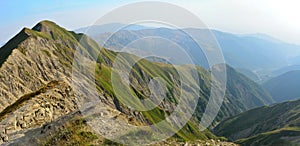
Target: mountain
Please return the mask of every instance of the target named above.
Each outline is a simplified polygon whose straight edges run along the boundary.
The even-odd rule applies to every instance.
[[[286,73],[291,71],[295,71],[300,70],[300,65],[288,65],[290,66],[286,66],[276,70],[272,72],[272,77],[276,77],[280,75],[282,75]]]
[[[291,71],[281,75],[273,78],[267,81],[262,85],[271,95],[276,102],[281,102],[290,100],[299,99],[300,97],[300,93],[299,89],[300,85],[300,70],[295,70],[297,71]]]
[[[226,95],[224,99],[223,104],[215,120],[216,124],[223,120],[227,118],[246,111],[254,108],[259,106],[268,105],[274,102],[274,101],[268,92],[267,92],[259,85],[244,75],[236,71],[232,67],[228,66],[227,66],[226,70],[228,75],[227,80]]]
[[[136,131],[130,127],[151,125],[161,121],[171,114],[178,104],[181,86],[191,94],[200,92],[196,111],[193,116],[175,135],[164,142],[201,141],[203,142],[225,140],[212,134],[209,130],[199,131],[199,120],[201,119],[210,95],[210,83],[214,81],[209,71],[199,66],[196,71],[199,76],[199,80],[188,74],[184,74],[185,80],[181,80],[173,65],[142,59],[135,64],[130,72],[128,81],[131,85],[124,85],[125,90],[135,94],[128,100],[123,100],[118,97],[113,87],[111,78],[112,74],[124,71],[125,70],[114,70],[112,67],[117,55],[124,55],[126,60],[122,63],[126,66],[139,57],[125,52],[116,52],[101,47],[94,41],[84,34],[78,34],[63,28],[50,21],[42,21],[31,29],[27,28],[23,29],[0,49],[1,56],[0,61],[0,143],[20,144],[53,145],[68,144],[76,145],[89,144],[99,145],[107,143],[114,144],[99,134],[120,135],[122,140],[142,135],[147,135],[150,131]],[[213,126],[226,118],[256,107],[273,103],[272,98],[258,85],[232,68],[227,65],[227,90],[220,112],[214,122]],[[142,99],[146,99],[150,93],[149,82],[156,77],[161,77],[166,81],[167,97],[156,107],[147,111],[140,111],[127,107],[125,103],[134,105],[138,108],[144,104]],[[91,122],[101,122],[90,120],[89,115],[106,121],[104,127],[90,126]],[[155,135],[144,136],[140,141],[155,140]],[[188,64],[178,66],[185,72],[192,69]],[[170,121],[165,124],[163,128],[170,127],[172,122],[176,123],[181,121]],[[191,107],[186,107],[184,114],[179,112],[182,116],[186,116]],[[82,57],[84,61],[76,62],[76,57]],[[186,104],[191,105],[194,101],[186,100]],[[79,55],[75,52],[79,47],[81,51]],[[116,76],[124,81],[124,77]],[[133,138],[132,142],[140,142]],[[89,102],[97,99],[99,102]],[[88,88],[95,84],[95,88]],[[159,98],[154,94],[154,99]],[[110,131],[109,128],[117,128]],[[123,85],[120,81],[118,85]],[[82,103],[91,103],[86,105]]]
[[[300,133],[300,99],[295,101],[290,101],[269,106],[260,107],[255,109],[250,110],[222,121],[214,130],[215,134],[224,136],[242,145],[299,145],[300,143],[299,139]]]
[[[266,34],[260,33],[256,33],[252,34],[242,34],[238,36],[245,37],[255,37],[261,39],[270,41],[276,43],[284,43],[284,42],[274,37],[270,36]]]
[[[111,35],[111,32],[102,33],[100,30],[99,33],[92,31],[91,32],[87,31],[86,33],[100,44],[110,49],[119,50],[128,45],[132,48],[141,48],[146,43],[156,43],[155,40],[140,41],[133,44],[127,44],[130,42],[146,37],[160,37],[175,42],[187,52],[192,58],[195,63],[207,69],[208,64],[205,56],[197,44],[190,37],[186,32],[199,39],[205,39],[209,30],[215,36],[223,52],[226,63],[236,68],[242,68],[253,71],[261,70],[268,71],[276,69],[288,65],[292,58],[300,54],[300,46],[286,43],[265,35],[237,35],[216,30],[194,29],[184,29],[180,30],[164,28],[151,28],[153,29],[131,30],[121,30],[113,34],[110,39],[103,44],[106,38]],[[216,46],[213,44],[207,43],[206,46]]]
[[[236,68],[237,71],[243,74],[252,80],[256,82],[259,82],[261,79],[257,74],[250,70],[241,68]]]
[[[300,55],[297,56],[291,59],[291,61],[290,61],[292,65],[299,65],[300,63]]]
[[[260,37],[248,35],[241,36],[223,32],[218,31],[214,31],[214,35],[215,35],[219,43],[222,48],[227,63],[235,67],[239,68],[243,68],[251,70],[260,70],[264,69],[264,70],[276,68],[281,67],[286,65],[288,60],[289,56],[293,55],[293,51],[297,50],[298,46],[291,45],[286,43],[274,41],[269,39],[267,39]]]
[[[98,25],[94,25],[87,27],[80,28],[75,30],[75,32],[82,33],[91,32],[90,34],[92,35],[96,35],[100,33],[114,32],[121,28],[124,30],[136,30],[149,29],[152,27],[148,27],[141,25],[136,25],[134,24],[128,25],[120,23],[110,23],[108,24]]]

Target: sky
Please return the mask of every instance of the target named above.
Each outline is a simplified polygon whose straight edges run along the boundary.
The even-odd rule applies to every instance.
[[[182,7],[190,11],[196,15],[210,28],[232,33],[241,34],[248,34],[263,33],[287,42],[300,45],[300,0],[160,0],[163,2],[168,2]],[[0,45],[4,44],[24,27],[32,28],[38,22],[45,19],[53,21],[61,26],[71,30],[91,25],[102,16],[114,9],[133,2],[139,2],[142,0],[112,0],[108,1],[92,0],[63,0],[48,0],[50,1],[42,0],[38,1],[34,0],[2,0],[0,3],[0,21]]]

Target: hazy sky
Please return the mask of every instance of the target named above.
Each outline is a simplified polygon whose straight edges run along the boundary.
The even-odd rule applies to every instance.
[[[188,1],[172,0],[162,0],[162,1],[172,3],[183,7],[195,14],[209,27],[223,31],[235,33],[264,33],[288,42],[300,45],[300,0],[192,0]],[[122,0],[112,0],[108,1],[92,0],[63,0],[48,0],[50,1],[43,0],[39,1],[33,0],[2,0],[0,3],[1,8],[0,11],[1,15],[0,16],[0,44],[7,42],[10,38],[20,31],[24,27],[33,27],[39,20],[49,19],[70,30],[90,25],[103,15],[113,9],[137,0],[130,0],[126,1]]]

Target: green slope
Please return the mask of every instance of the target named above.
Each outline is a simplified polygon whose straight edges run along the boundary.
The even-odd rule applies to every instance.
[[[227,86],[226,93],[223,104],[213,124],[213,126],[222,120],[229,117],[253,108],[273,103],[273,100],[269,94],[256,83],[249,79],[245,76],[237,72],[231,67],[227,65]],[[178,85],[176,86],[172,85],[172,80],[169,75],[170,72],[176,78],[178,78],[178,75],[172,65],[160,63],[156,63],[143,59],[133,68],[132,73],[132,78],[135,78],[136,83],[140,83],[136,86],[138,90],[137,94],[143,93],[139,96],[147,97],[143,95],[146,83],[151,78],[159,76],[166,80],[168,84],[169,91],[173,91],[173,93],[170,92],[170,101],[174,101],[176,104],[176,99],[174,96],[174,92],[178,91]],[[113,91],[111,85],[110,80],[110,68],[115,57],[118,53],[106,49],[102,49],[100,57],[98,59],[102,63],[100,67],[96,70],[101,76],[97,76],[96,80],[100,83],[100,86],[104,84],[104,89],[111,92]],[[206,104],[208,103],[210,92],[210,72],[200,67],[197,67],[200,81],[200,95],[197,108],[194,116],[199,120],[201,119],[202,115],[205,111]],[[127,58],[137,58],[133,55],[127,54]]]
[[[236,70],[229,66],[227,66],[227,77],[226,94],[222,105],[217,117],[216,116],[215,122],[216,124],[223,120],[227,118],[246,111],[260,106],[267,105],[274,103],[274,102],[271,96],[258,84],[253,81],[242,74],[237,72]]]
[[[259,145],[280,146],[286,145],[291,146],[296,146],[300,145],[300,138],[299,140],[300,131],[299,127],[286,127],[288,128],[283,128],[267,132],[256,135],[252,137],[247,138],[236,141],[236,143],[238,143],[242,145],[247,145],[245,146],[252,145],[254,146]]]
[[[214,129],[214,133],[220,136],[224,136],[232,140],[242,144],[249,145],[274,145],[277,141],[279,145],[282,144],[286,145],[299,143],[299,138],[300,134],[299,130],[300,126],[300,100],[296,100],[277,104],[270,106],[266,106],[247,111],[236,116],[227,119],[223,121]]]
[[[135,96],[131,102],[137,105],[141,104],[140,99],[144,99],[147,98],[147,93],[149,93],[149,89],[147,88],[147,84],[151,78],[157,77],[161,77],[166,81],[167,91],[167,99],[165,100],[165,104],[177,104],[178,100],[178,95],[176,95],[179,90],[179,76],[175,69],[172,65],[151,62],[147,60],[143,59],[136,63],[133,67],[130,74],[130,79],[132,84],[131,89]],[[106,91],[107,96],[114,98],[115,105],[118,110],[128,114],[130,114],[130,110],[126,107],[115,97],[115,93],[113,91],[111,80],[111,69],[112,63],[118,53],[106,49],[102,49],[100,55],[98,59],[99,63],[96,69],[96,76],[95,78],[100,88]],[[207,130],[201,132],[199,131],[197,122],[193,119],[192,121],[187,123],[187,124],[182,130],[177,133],[175,137],[185,141],[200,139],[204,139],[217,138]],[[148,123],[152,124],[157,123],[163,120],[170,115],[170,111],[166,109],[161,105],[160,106],[151,110],[140,112],[144,116]],[[133,55],[125,53],[121,53],[129,60],[137,57]],[[200,71],[199,74],[203,74]]]

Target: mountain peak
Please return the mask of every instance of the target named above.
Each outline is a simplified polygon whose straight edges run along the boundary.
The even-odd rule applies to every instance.
[[[43,20],[36,24],[32,29],[32,31],[34,31],[40,33],[44,36],[46,35],[48,37],[52,38],[54,40],[59,40],[57,39],[64,40],[69,40],[67,39],[75,40],[74,36],[71,35],[69,31],[53,22],[48,20]]]
[[[58,38],[54,36],[56,36],[60,34],[61,34],[61,32],[58,31],[60,30],[64,31],[62,33],[65,33],[67,30],[64,29],[59,26],[55,23],[51,21],[47,20],[44,20],[40,22],[35,25],[32,29],[32,30],[45,33],[51,36],[51,38],[55,39]]]
[[[35,25],[32,29],[33,30],[41,32],[48,32],[49,30],[49,29],[57,27],[60,27],[55,23],[53,22],[48,20],[45,20],[41,21]]]
[[[54,26],[59,27],[57,24],[51,21],[47,20],[43,20],[39,22],[31,29],[38,31],[42,31],[40,30],[44,27],[53,27]]]
[[[74,44],[77,42],[75,37],[70,32],[51,21],[47,20],[43,20],[36,24],[32,29],[25,27],[15,36],[4,45],[0,48],[0,52],[1,56],[0,61],[0,68],[2,65],[2,63],[4,63],[9,55],[13,52],[12,51],[18,47],[20,43],[28,39],[29,38],[39,38],[37,37],[43,38],[49,40],[63,40],[72,41],[70,42]]]

